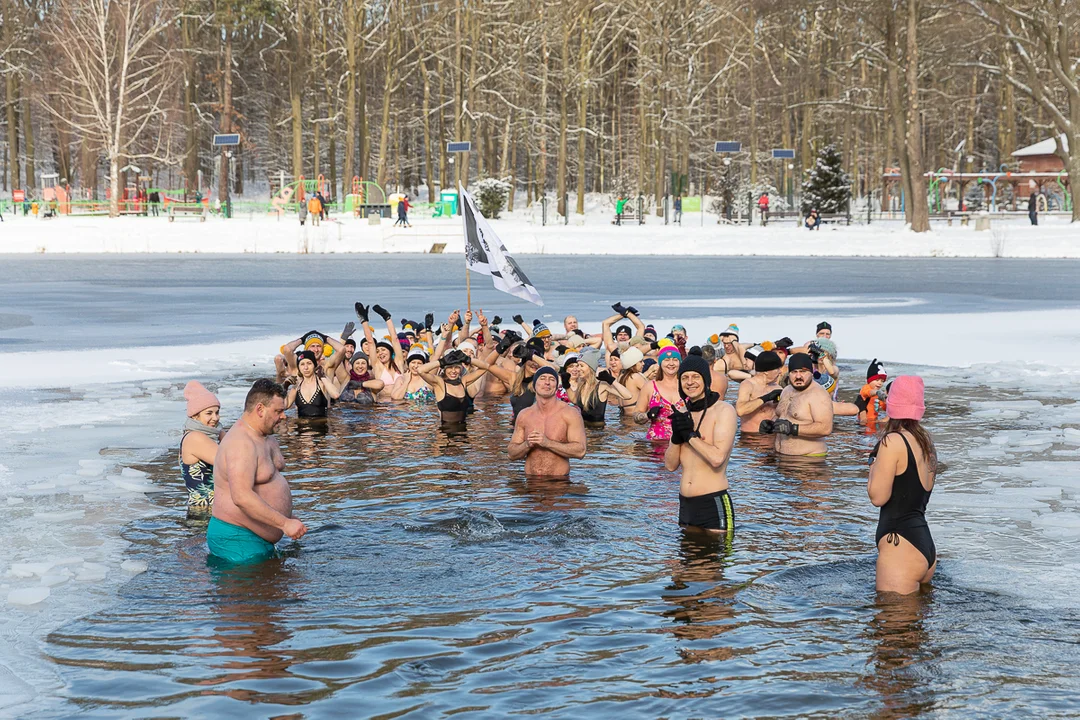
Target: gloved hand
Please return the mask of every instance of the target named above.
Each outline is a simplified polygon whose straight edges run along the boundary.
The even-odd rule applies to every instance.
[[[434,323],[434,317],[433,313],[428,312],[425,316],[424,323],[424,328],[430,331]]]
[[[876,392],[876,396],[879,400],[883,402],[887,402],[888,392],[885,386],[879,387]]]
[[[625,308],[627,314],[631,314],[637,316],[639,316],[639,312],[636,308],[632,306],[629,306]]]
[[[496,352],[500,355],[504,354],[516,340],[507,332],[499,341],[496,346]]]
[[[356,314],[362,323],[369,323],[369,308],[359,302],[355,302],[354,307]]]
[[[496,315],[494,316],[493,316],[491,324],[494,326],[500,326],[502,323],[502,319],[500,316]]]
[[[620,301],[611,306],[614,311],[621,316],[625,317],[627,313],[627,310]]]
[[[773,433],[777,434],[788,435],[793,437],[798,436],[799,430],[799,426],[786,419],[779,419],[773,422]]]
[[[791,348],[794,344],[790,337],[785,336],[774,342],[774,346],[781,348]]]
[[[439,365],[444,368],[450,365],[463,364],[468,366],[470,358],[463,352],[457,349],[453,349],[443,355],[439,360]]]
[[[389,322],[391,318],[390,313],[379,305],[377,304],[372,306],[371,310],[381,317],[385,322]]]
[[[764,403],[774,402],[778,401],[782,393],[782,389],[775,389],[757,399],[761,400]]]
[[[520,314],[516,314],[512,316],[513,321],[519,324],[524,324],[524,319]]]
[[[354,322],[350,321],[345,326],[341,334],[340,339],[344,341],[350,338],[354,334],[356,326]]]
[[[615,377],[606,369],[599,372],[597,376],[598,380],[605,383],[611,384],[615,382]]]
[[[662,406],[654,406],[647,409],[646,415],[650,421],[655,422],[659,417],[662,410]]]
[[[698,435],[694,430],[694,424],[692,416],[689,412],[680,412],[674,409],[670,416],[672,430],[671,441],[674,444],[683,444],[690,441],[691,438]]]
[[[659,343],[655,341],[649,343],[650,349],[653,350],[659,350],[660,348]]]
[[[775,430],[775,421],[767,419],[761,422],[759,426],[759,432],[765,434],[774,434]]]

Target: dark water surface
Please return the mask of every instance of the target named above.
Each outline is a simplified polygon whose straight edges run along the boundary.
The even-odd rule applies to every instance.
[[[66,349],[210,343],[296,331],[312,325],[338,328],[355,301],[385,304],[398,317],[422,318],[424,312],[453,304],[465,308],[465,269],[462,255],[252,255],[230,256],[184,255],[0,255],[5,282],[0,283],[0,344],[33,351],[56,341],[59,334]],[[575,312],[583,322],[598,321],[610,314],[609,304],[618,298],[631,299],[650,320],[703,317],[735,310],[742,314],[798,311],[820,297],[917,297],[928,305],[889,308],[888,312],[980,312],[1080,305],[1080,260],[1051,259],[751,258],[585,256],[521,256],[520,263],[545,298],[547,307],[524,311],[530,318],[545,314],[556,320]],[[523,306],[492,289],[490,279],[473,275],[472,304],[492,311]],[[754,298],[788,298],[759,309],[743,305],[672,308],[672,298]],[[831,307],[829,317],[865,313],[865,309]]]
[[[45,651],[62,669],[73,711],[96,717],[501,717],[511,715],[622,717],[1074,717],[1080,696],[1078,612],[1032,606],[1010,594],[973,589],[961,583],[964,547],[939,541],[940,565],[931,591],[903,601],[879,601],[873,590],[875,510],[865,498],[866,454],[874,439],[849,420],[838,423],[827,463],[807,466],[780,460],[751,440],[739,439],[729,469],[737,526],[733,543],[683,534],[676,525],[678,478],[663,469],[660,452],[610,410],[608,428],[589,431],[589,457],[575,463],[570,481],[531,481],[502,451],[510,430],[506,404],[482,402],[465,436],[448,437],[437,430],[434,407],[397,406],[340,413],[321,426],[290,421],[281,438],[298,517],[315,530],[299,543],[283,542],[284,558],[248,570],[211,568],[199,528],[185,519],[173,454],[143,469],[170,491],[157,497],[163,513],[128,526],[123,535],[152,568],[126,585],[116,606],[73,622],[50,635]],[[970,398],[988,398],[986,388],[962,387],[929,398],[936,411],[931,426],[946,464],[938,486],[979,485],[980,469],[961,460],[967,440],[962,426]],[[962,519],[937,511],[931,500],[930,528]]]

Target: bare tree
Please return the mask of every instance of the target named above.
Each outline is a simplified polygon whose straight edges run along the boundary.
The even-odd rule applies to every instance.
[[[119,215],[121,164],[143,158],[165,163],[171,159],[170,134],[165,131],[165,99],[173,87],[175,63],[168,51],[166,30],[174,25],[177,15],[174,7],[158,0],[72,0],[59,5],[51,22],[52,49],[64,60],[58,63],[47,108],[83,139],[104,153],[109,163],[110,196],[110,217]]]
[[[1078,189],[1080,174],[1080,58],[1077,54],[1077,43],[1080,39],[1080,4],[1073,0],[966,0],[979,16],[994,28],[1016,59],[1017,63],[986,66],[989,70],[1004,77],[1008,83],[1032,100],[1047,115],[1059,134],[1056,140],[1056,153],[1063,161],[1070,177],[1069,191],[1072,197],[1072,222],[1080,221],[1080,193]]]

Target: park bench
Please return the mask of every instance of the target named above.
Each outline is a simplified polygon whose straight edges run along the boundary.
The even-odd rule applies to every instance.
[[[204,204],[200,203],[195,204],[171,202],[168,206],[168,219],[170,223],[174,221],[177,214],[198,216],[200,222],[205,222],[208,214],[208,209]]]
[[[643,215],[639,215],[637,211],[637,207],[627,202],[622,215],[622,225],[639,225],[644,224],[645,220]],[[618,215],[613,215],[612,224],[618,224]]]

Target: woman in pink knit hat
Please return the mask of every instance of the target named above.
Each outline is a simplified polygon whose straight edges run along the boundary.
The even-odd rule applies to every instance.
[[[219,412],[220,403],[216,396],[197,381],[189,381],[185,387],[184,396],[187,402],[187,415],[179,450],[179,461],[181,474],[188,492],[188,512],[205,513],[212,509],[214,489],[213,470],[221,433]]]
[[[937,468],[937,455],[932,439],[920,422],[925,412],[923,379],[916,376],[900,376],[893,381],[887,400],[888,420],[881,439],[870,455],[871,467],[867,491],[872,504],[880,508],[876,539],[879,554],[876,566],[876,587],[879,592],[892,592],[906,595],[916,592],[922,583],[929,582],[936,568],[936,548],[925,518],[925,510],[934,485]]]

